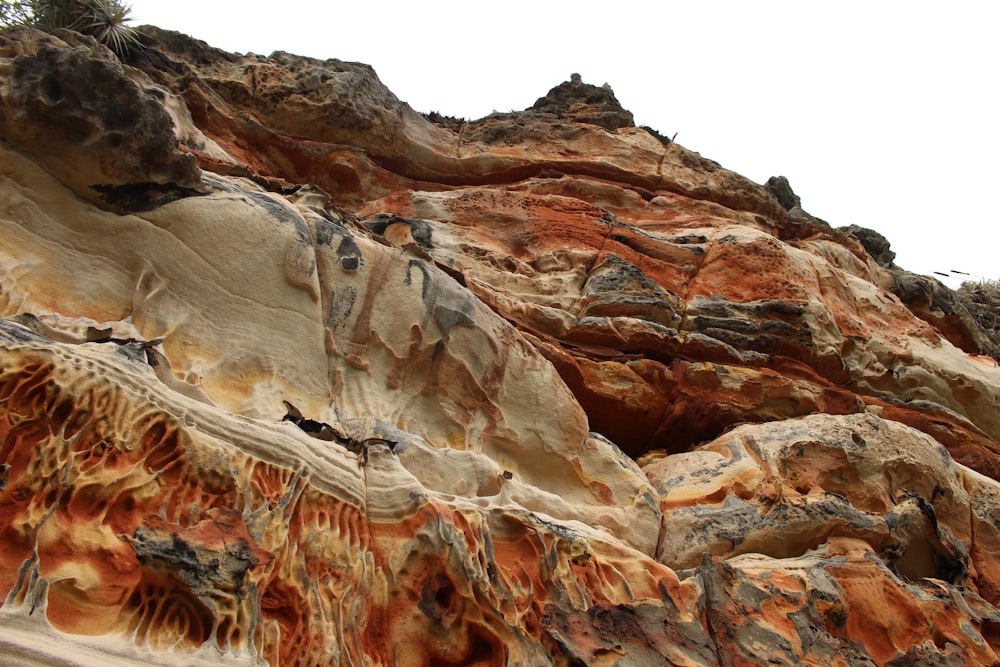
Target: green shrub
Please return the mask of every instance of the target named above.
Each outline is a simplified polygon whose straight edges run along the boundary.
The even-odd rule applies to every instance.
[[[22,1],[0,0],[0,27],[8,27],[16,25],[27,25],[48,32],[64,28],[92,36],[121,56],[138,43],[138,36],[135,30],[129,26],[131,7],[120,0],[28,0]]]

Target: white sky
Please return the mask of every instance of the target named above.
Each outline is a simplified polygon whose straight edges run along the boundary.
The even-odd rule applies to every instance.
[[[807,211],[837,226],[856,224],[878,230],[890,240],[899,266],[920,273],[956,270],[987,278],[1000,278],[1000,204],[994,202],[1000,151],[1000,36],[1000,3],[989,0],[937,2],[880,0],[827,2],[789,1],[558,2],[510,0],[505,2],[353,0],[334,2],[315,0],[133,0],[134,21],[181,31],[228,51],[267,54],[279,49],[302,55],[369,63],[393,92],[416,109],[475,119],[494,111],[523,110],[575,71],[592,84],[609,83],[636,121],[677,139],[680,144],[762,184],[771,175],[786,175]]]

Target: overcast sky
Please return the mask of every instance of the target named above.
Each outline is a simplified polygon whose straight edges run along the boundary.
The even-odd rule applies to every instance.
[[[453,2],[186,0],[133,0],[135,21],[181,31],[228,51],[267,54],[279,49],[302,55],[369,63],[392,92],[416,109],[475,119],[493,112],[524,109],[575,71],[589,84],[609,83],[636,121],[678,138],[678,143],[762,184],[771,175],[786,175],[807,211],[837,226],[856,224],[878,230],[890,240],[900,266],[918,273],[962,271],[984,278],[999,279],[1000,215],[996,202],[1000,140],[1000,76],[1000,2],[803,1],[565,2],[508,0],[502,3]]]

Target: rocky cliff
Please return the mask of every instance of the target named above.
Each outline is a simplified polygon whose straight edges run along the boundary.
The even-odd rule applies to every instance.
[[[227,54],[184,36],[146,27],[145,45],[122,61],[87,37],[19,29],[0,32],[0,661],[5,664],[486,665],[995,665],[1000,651],[1000,374],[990,341],[945,287],[896,267],[886,240],[866,230],[836,229],[806,212],[785,179],[753,182],[634,122],[609,90],[572,77],[525,110],[471,121],[416,113],[384,87],[369,66],[276,53],[269,57]]]

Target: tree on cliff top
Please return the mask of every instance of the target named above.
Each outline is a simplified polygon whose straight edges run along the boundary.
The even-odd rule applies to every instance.
[[[0,27],[8,27],[16,25],[27,25],[48,32],[61,28],[69,29],[91,36],[120,55],[139,42],[137,34],[128,24],[131,7],[120,0],[0,0]]]

